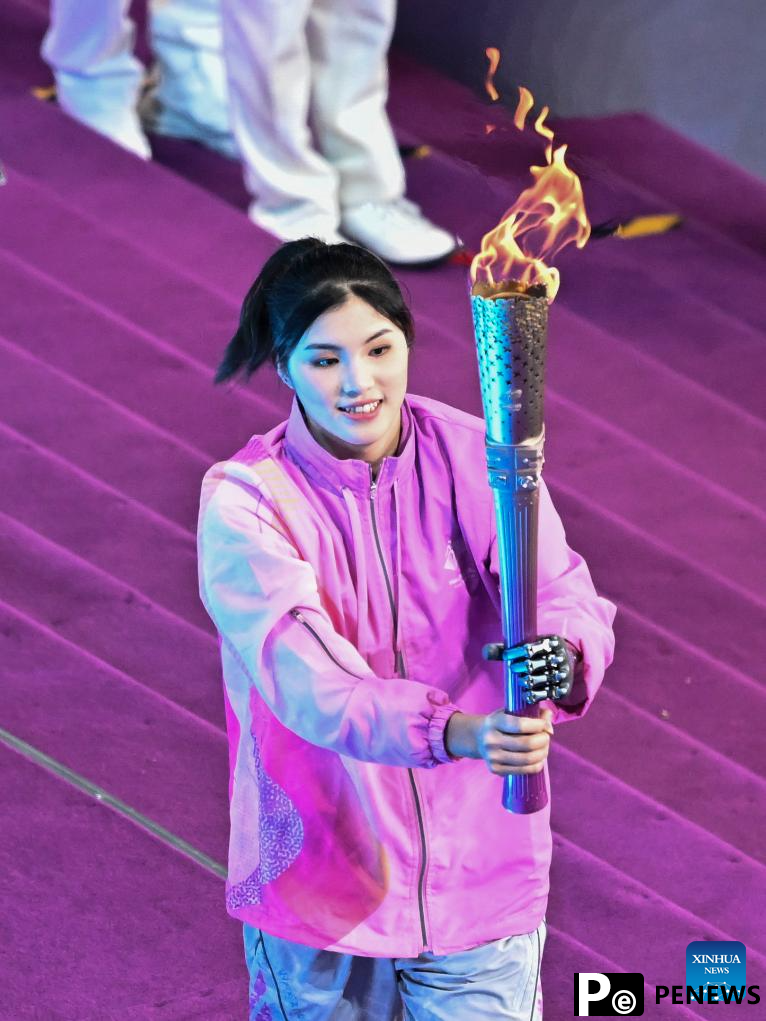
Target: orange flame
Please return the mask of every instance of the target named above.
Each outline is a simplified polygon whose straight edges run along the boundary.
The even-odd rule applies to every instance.
[[[514,123],[518,130],[523,130],[524,128],[526,117],[534,104],[534,99],[530,91],[521,85],[519,88],[520,98],[517,108],[514,115]]]
[[[546,147],[545,153],[546,157],[546,162],[550,165],[553,147],[552,144],[554,137],[554,132],[545,124],[545,120],[549,112],[548,106],[544,106],[540,114],[535,123],[534,128],[537,133],[549,140],[549,144]]]
[[[549,111],[545,106],[535,122],[535,131],[548,140],[545,152],[546,165],[529,167],[535,182],[521,194],[496,227],[483,237],[481,249],[471,264],[471,282],[494,285],[501,280],[515,280],[525,289],[535,284],[544,284],[549,302],[554,300],[560,284],[559,271],[549,264],[562,248],[573,241],[579,249],[585,246],[592,229],[586,215],[580,178],[565,164],[566,145],[553,148],[554,132],[544,123]],[[514,117],[514,124],[521,131],[534,100],[530,92],[522,86],[519,101]]]
[[[500,52],[497,48],[489,47],[484,51],[489,61],[489,66],[485,80],[485,86],[488,93],[493,102],[500,98],[499,93],[494,85],[494,76],[498,67],[500,58]]]

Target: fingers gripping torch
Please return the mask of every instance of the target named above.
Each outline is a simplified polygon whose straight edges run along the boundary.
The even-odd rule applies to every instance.
[[[556,688],[558,652],[564,652],[564,640],[551,636],[547,645],[537,639],[537,568],[539,491],[543,461],[544,428],[543,405],[548,309],[545,287],[537,284],[524,290],[514,282],[504,281],[493,285],[477,284],[472,288],[471,300],[486,431],[486,453],[489,483],[492,488],[496,520],[503,635],[506,652],[503,659],[506,711],[519,716],[537,716],[535,702],[545,697],[558,697],[567,687]],[[513,813],[528,814],[543,809],[549,800],[544,772],[504,777],[502,805]],[[526,648],[528,656],[552,657],[554,686],[540,695],[533,691],[529,677],[520,666],[517,650]],[[560,672],[562,682],[568,680],[567,667]],[[532,660],[527,660],[529,675],[535,672]]]

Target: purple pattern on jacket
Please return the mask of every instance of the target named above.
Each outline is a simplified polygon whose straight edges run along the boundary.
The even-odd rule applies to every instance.
[[[227,909],[232,913],[248,905],[261,903],[263,885],[273,880],[288,868],[297,857],[300,852],[303,841],[303,825],[296,809],[282,788],[265,773],[256,739],[253,737],[253,758],[257,774],[261,823],[259,830],[260,857],[258,866],[244,881],[231,885],[227,884],[226,899]]]

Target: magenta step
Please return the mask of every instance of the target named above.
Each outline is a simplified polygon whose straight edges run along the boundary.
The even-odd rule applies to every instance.
[[[761,255],[766,255],[766,240],[759,226],[766,220],[766,191],[763,181],[731,162],[644,114],[633,113],[599,118],[570,118],[552,123],[557,134],[565,142],[571,137],[579,157],[633,182],[637,186],[664,198],[669,206],[744,245]]]
[[[757,775],[763,775],[763,750],[760,735],[766,724],[766,686],[747,662],[740,663],[741,670],[705,654],[700,646],[681,645],[675,635],[653,630],[650,621],[637,616],[621,603],[615,620],[616,654],[605,680],[605,689],[615,693],[659,722],[676,727]]]
[[[641,972],[649,985],[685,985],[686,945],[695,940],[738,939],[737,932],[725,934],[711,921],[691,915],[606,863],[595,859],[555,834],[548,916],[552,920],[559,916],[578,919],[577,927],[569,928],[572,935],[592,948],[595,952],[622,962],[631,962],[624,970]],[[764,957],[747,947],[749,976],[763,973]],[[703,1016],[710,1006],[700,1009],[692,1005],[691,1010]],[[653,1017],[651,1005],[645,1016]],[[725,890],[719,888],[720,895],[725,896]]]
[[[686,910],[702,918],[711,918],[724,931],[734,932],[748,947],[765,954],[766,942],[761,919],[766,908],[766,864],[744,855],[740,849],[682,815],[670,811],[662,802],[662,792],[640,792],[623,784],[558,742],[551,755],[552,821],[554,831],[588,852],[615,865],[631,877]]]
[[[574,982],[574,974],[579,972],[620,973],[635,971],[634,962],[628,960],[617,964],[615,960],[598,953],[568,932],[561,930],[559,919],[548,911],[548,935],[542,968],[543,1012],[546,1020],[556,1021],[572,1017]],[[645,1005],[644,1016],[655,1021],[687,1021],[707,1015],[694,1012],[695,1008],[682,1005],[655,1004],[655,988],[646,981],[644,987]],[[681,975],[680,982],[685,980]]]
[[[0,424],[0,475],[3,479],[2,512],[129,585],[193,625],[206,628],[209,620],[196,593],[197,554],[194,534],[161,517],[139,502],[102,482],[47,450],[37,447]],[[50,499],[50,492],[56,492],[56,501]]]
[[[757,623],[763,616],[763,603],[721,583],[721,579],[706,573],[690,560],[648,543],[645,536],[620,526],[601,511],[596,500],[591,500],[558,485],[557,478],[550,473],[548,479],[555,503],[565,525],[570,546],[584,554],[598,587],[619,604],[624,601],[628,606],[719,659],[734,665],[743,672],[759,677],[755,664],[766,649],[766,632]],[[742,627],[748,629],[748,652],[743,653],[740,636]]]
[[[0,599],[43,627],[206,720],[220,723],[222,709],[219,653],[212,624],[205,630],[193,626],[147,599],[141,593],[75,557],[0,513],[0,548],[5,566],[0,579]],[[195,577],[186,580],[194,592],[196,588]]]
[[[4,604],[0,610],[0,641],[5,664],[3,728],[127,804],[215,860],[226,864],[228,837],[228,756],[220,682],[213,676],[209,682],[216,711],[210,720],[181,709],[179,705],[35,623]]]
[[[70,375],[131,410],[150,419],[186,443],[205,451],[231,448],[231,453],[254,432],[253,421],[278,421],[287,402],[287,388],[277,380],[252,388],[215,387],[213,383],[214,370],[223,353],[225,340],[219,338],[218,351],[209,351],[207,363],[187,359],[188,348],[174,338],[172,344],[123,320],[115,320],[105,308],[89,306],[87,297],[63,292],[54,278],[42,280],[35,273],[0,256],[2,275],[19,299],[0,310],[0,336],[30,355]],[[61,344],[61,323],[66,323],[67,343]],[[96,262],[99,253],[91,253]]]
[[[100,135],[81,126],[57,108],[26,95],[0,99],[0,125],[4,137],[3,160],[11,183],[14,172],[54,193],[71,208],[85,212],[94,224],[108,223],[110,232],[144,251],[149,260],[172,252],[174,266],[196,277],[206,288],[215,288],[241,299],[268,253],[278,246],[276,240],[254,227],[240,211],[154,162],[144,162]],[[82,168],[89,165],[98,168],[98,174],[83,174]],[[56,161],[49,160],[51,150],[57,153]]]
[[[225,913],[222,880],[112,811],[4,746],[0,746],[4,783],[0,787],[0,806],[5,824],[0,830],[0,863],[4,877],[3,913],[6,943],[13,948],[14,967],[3,968],[3,1010],[8,1018],[42,1017],[64,1021],[102,1018],[105,1010],[117,1012],[143,1004],[157,1008],[162,1000],[182,992],[189,998],[230,982],[242,982],[239,1009],[244,1016],[247,1002],[247,982],[239,927],[229,922]],[[32,998],[35,1014],[29,1013]]]
[[[198,515],[200,486],[204,473],[214,459],[187,445],[141,416],[123,408],[89,387],[32,359],[0,339],[0,401],[5,422],[18,432],[127,494],[187,530],[194,532]],[[232,451],[221,449],[219,457],[227,456]]]
[[[744,768],[724,754],[712,742],[696,741],[685,732],[683,720],[662,720],[636,708],[625,697],[609,694],[608,682],[586,716],[575,725],[571,723],[560,724],[556,729],[556,741],[565,748],[715,835],[756,860],[763,861],[763,832],[766,825],[766,783],[761,770],[757,773]],[[727,812],[716,813],[710,809],[710,791],[726,798]],[[713,708],[722,716],[733,709]],[[650,845],[644,845],[644,853],[650,853]],[[690,862],[691,876],[697,875]],[[613,796],[616,800],[623,796],[615,792]],[[636,683],[640,683],[640,667]]]

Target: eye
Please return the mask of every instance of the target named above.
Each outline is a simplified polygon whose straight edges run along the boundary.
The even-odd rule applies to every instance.
[[[312,365],[318,367],[326,367],[327,363],[337,362],[337,359],[325,357],[325,358],[318,359],[311,362]]]
[[[390,349],[390,345],[385,345],[374,349],[373,354],[376,350],[377,351],[384,353]]]

